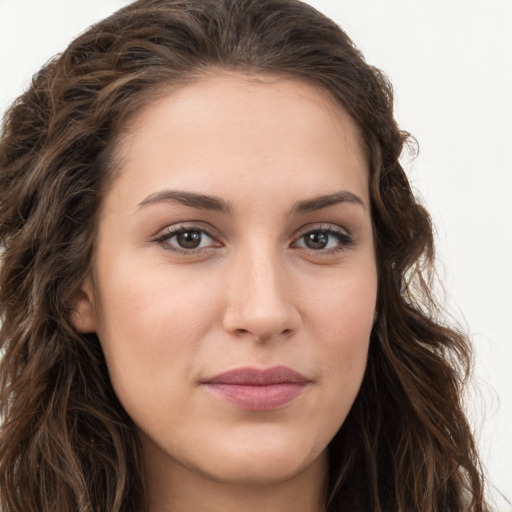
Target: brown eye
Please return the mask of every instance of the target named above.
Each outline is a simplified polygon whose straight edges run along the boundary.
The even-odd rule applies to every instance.
[[[191,227],[192,228],[178,226],[175,228],[171,228],[165,232],[158,238],[155,241],[163,247],[164,249],[177,252],[192,252],[196,250],[206,249],[216,247],[220,247],[222,244],[217,241],[208,233],[202,229]]]
[[[343,249],[349,246],[353,243],[352,237],[346,232],[340,228],[329,227],[320,229],[312,230],[301,235],[293,245],[297,247],[305,248],[314,251],[328,251],[332,250]]]
[[[328,246],[329,238],[329,234],[322,232],[314,232],[304,235],[304,240],[305,246],[311,249],[323,249]]]
[[[176,242],[181,248],[186,249],[195,249],[201,246],[201,244],[203,237],[203,232],[195,230],[191,230],[189,231],[184,231],[180,233],[176,234]]]

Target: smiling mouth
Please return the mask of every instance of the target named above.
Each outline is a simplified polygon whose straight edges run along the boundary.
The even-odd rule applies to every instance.
[[[264,369],[260,369],[248,367],[234,369],[205,380],[201,383],[216,396],[240,408],[256,411],[269,411],[285,406],[297,397],[311,381],[303,375],[289,368],[281,366]]]

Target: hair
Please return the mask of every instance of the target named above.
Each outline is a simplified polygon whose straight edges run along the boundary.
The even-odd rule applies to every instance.
[[[0,416],[0,508],[3,512],[98,511],[126,512],[145,509],[142,454],[134,426],[115,396],[97,335],[78,333],[71,321],[76,293],[92,266],[99,208],[106,189],[115,177],[115,144],[126,121],[157,95],[177,84],[185,84],[215,70],[288,77],[313,83],[329,93],[357,122],[369,164],[371,206],[378,270],[378,313],[372,333],[365,378],[351,411],[329,446],[328,512],[451,512],[484,510],[483,481],[472,435],[461,405],[461,391],[470,371],[471,353],[467,336],[444,323],[433,290],[434,245],[430,217],[414,196],[398,158],[410,137],[394,121],[392,87],[383,73],[368,64],[346,34],[336,24],[311,7],[296,0],[138,0],[82,33],[65,51],[48,62],[6,113],[0,140],[0,240],[2,263],[0,270]]]

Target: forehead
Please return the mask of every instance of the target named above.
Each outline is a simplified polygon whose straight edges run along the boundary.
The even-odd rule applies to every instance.
[[[133,202],[144,193],[149,194],[166,185],[197,189],[203,193],[229,193],[233,180],[237,180],[239,192],[246,183],[246,194],[260,188],[262,193],[268,192],[270,184],[301,192],[306,187],[313,194],[329,180],[334,191],[347,185],[357,188],[359,195],[367,191],[367,162],[357,125],[341,106],[323,89],[303,81],[280,77],[245,75],[226,72],[207,76],[179,88],[162,92],[127,122],[118,142],[118,166],[120,173],[120,186],[124,188],[124,194],[133,195]],[[330,190],[318,190],[323,194]]]

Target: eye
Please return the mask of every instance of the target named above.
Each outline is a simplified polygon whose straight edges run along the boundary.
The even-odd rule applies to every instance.
[[[156,241],[164,246],[165,249],[180,252],[190,252],[211,247],[218,247],[222,245],[214,239],[210,234],[203,229],[191,227],[187,227],[179,226],[179,227],[167,229]]]
[[[312,251],[339,250],[343,249],[352,244],[353,240],[351,236],[343,230],[331,227],[330,227],[311,230],[301,235],[293,245],[296,247],[300,247],[308,249]]]

